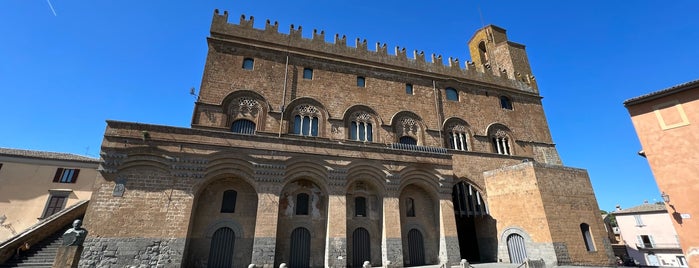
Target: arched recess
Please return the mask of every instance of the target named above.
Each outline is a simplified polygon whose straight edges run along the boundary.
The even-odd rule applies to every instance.
[[[328,195],[325,190],[327,186],[320,186],[317,182],[321,180],[307,176],[292,176],[282,189],[279,200],[277,230],[275,250],[275,267],[282,263],[288,264],[292,261],[300,261],[295,257],[291,255],[295,253],[293,243],[300,241],[300,237],[293,235],[298,234],[300,228],[310,231],[309,236],[310,252],[314,252],[309,257],[308,262],[310,267],[323,267],[325,262],[324,255],[326,243],[325,239],[326,235],[328,208]],[[300,209],[296,207],[302,205],[307,207]]]
[[[499,251],[503,255],[499,255],[498,258],[509,262],[518,264],[527,259],[529,248],[534,243],[529,234],[522,228],[518,226],[510,226],[503,230],[499,237]],[[546,263],[550,261],[546,259]]]
[[[381,256],[383,217],[383,194],[385,191],[385,186],[380,178],[385,178],[385,173],[377,167],[370,164],[354,164],[348,170],[348,178],[346,194],[346,214],[347,248],[348,264],[354,267],[361,267],[364,261],[370,261],[373,266],[379,266],[382,262]],[[360,229],[367,233],[356,233]],[[362,243],[361,246],[354,243]],[[361,249],[361,253],[356,251]],[[363,259],[356,259],[359,257]]]
[[[460,118],[452,117],[444,121],[443,138],[445,142],[445,147],[450,149],[464,151],[471,151],[473,146],[472,139],[473,135],[467,122]]]
[[[408,111],[402,111],[397,113],[392,117],[391,121],[391,125],[393,130],[395,134],[395,138],[394,142],[398,142],[401,141],[401,138],[408,137],[414,139],[419,146],[424,145],[424,137],[426,129],[426,126],[421,118],[416,114],[412,112]]]
[[[496,226],[495,221],[489,214],[489,210],[484,196],[481,189],[471,182],[466,180],[456,179],[452,189],[452,198],[461,258],[478,262],[496,259],[497,249],[487,242],[497,239]]]
[[[505,155],[515,155],[514,146],[514,139],[512,131],[506,126],[500,123],[493,123],[488,126],[486,132],[488,137],[491,144],[491,148],[493,153]]]
[[[210,175],[204,179],[205,184],[200,185],[195,191],[195,198],[190,223],[188,238],[187,266],[192,267],[209,263],[214,264],[226,259],[220,254],[231,254],[232,261],[236,267],[240,265],[249,264],[252,258],[252,251],[256,222],[258,196],[254,186],[237,174],[225,173],[218,173],[214,175]],[[235,210],[231,211],[223,210],[225,192],[236,191]],[[234,250],[229,253],[216,252],[216,247],[229,246]],[[231,229],[232,236],[224,230],[220,237],[216,237],[216,232],[225,228]],[[218,258],[215,260],[209,260],[212,256]]]
[[[264,131],[266,117],[271,108],[266,100],[263,96],[256,92],[248,90],[239,90],[231,93],[222,100],[221,107],[225,114],[224,127],[230,130],[232,130],[233,123],[240,120],[247,120],[255,124],[255,131]]]
[[[380,132],[382,121],[374,110],[367,106],[363,105],[356,105],[347,109],[344,114],[343,119],[346,136],[347,139],[352,140],[370,142],[379,142]]]
[[[427,265],[434,265],[439,263],[439,243],[440,231],[439,227],[440,211],[438,191],[438,186],[433,183],[438,180],[429,172],[420,170],[413,170],[405,172],[405,176],[401,175],[402,181],[400,189],[399,202],[403,250],[404,254],[403,259],[405,266]],[[422,238],[422,251],[415,251],[413,245],[409,244],[413,237],[409,237],[410,233],[412,229],[419,230]],[[421,256],[411,254],[425,254]],[[415,261],[420,261],[417,263],[412,263]],[[414,211],[414,214],[408,212]]]
[[[314,99],[306,97],[293,100],[289,103],[284,114],[284,118],[288,123],[288,133],[304,136],[327,137],[327,123],[330,116],[325,107],[318,101]]]

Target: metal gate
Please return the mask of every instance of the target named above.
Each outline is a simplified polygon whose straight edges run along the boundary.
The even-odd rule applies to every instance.
[[[414,266],[425,265],[425,257],[424,244],[422,235],[420,231],[416,229],[411,229],[408,233],[408,252],[409,256],[410,266]]]
[[[212,238],[211,243],[207,267],[215,268],[232,267],[233,265],[233,255],[235,238],[235,234],[233,230],[226,227],[224,227],[219,229],[214,233]]]
[[[370,237],[369,233],[366,229],[362,228],[358,228],[353,232],[352,239],[352,267],[362,267],[364,261],[371,261],[371,257]]]
[[[310,267],[310,232],[304,228],[300,227],[293,230],[291,236],[290,253],[289,268],[305,268]]]
[[[523,263],[527,258],[524,240],[523,237],[517,234],[512,234],[507,237],[507,246],[511,264],[512,263]]]

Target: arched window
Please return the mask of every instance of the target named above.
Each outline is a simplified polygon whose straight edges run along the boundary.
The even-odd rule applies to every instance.
[[[234,133],[251,134],[255,134],[256,124],[253,122],[249,120],[243,119],[241,119],[234,122],[233,123],[231,127],[231,131]]]
[[[417,145],[417,140],[409,136],[404,136],[399,139],[399,143],[404,144],[413,145]]]
[[[461,124],[455,123],[446,128],[447,136],[447,142],[450,149],[465,151],[469,150],[468,146],[469,136],[468,132],[467,127]]]
[[[298,215],[309,215],[309,195],[305,193],[298,193],[296,197],[296,209],[295,214]]]
[[[254,64],[254,59],[250,58],[245,58],[243,61],[242,68],[246,70],[253,70]]]
[[[366,198],[364,197],[355,197],[354,202],[355,200],[355,216],[358,217],[365,217],[367,216],[366,207]]]
[[[305,79],[309,79],[309,80],[313,79],[313,69],[309,68],[304,68],[303,73],[303,78]]]
[[[512,102],[511,101],[508,97],[504,96],[501,96],[500,99],[501,108],[504,109],[509,110],[513,110]]]
[[[453,88],[449,87],[445,89],[446,93],[446,99],[448,100],[455,101],[459,101],[459,98],[457,90]]]
[[[307,136],[318,136],[319,120],[320,111],[316,107],[309,105],[301,105],[296,108],[294,119],[293,128],[293,133],[298,135]]]
[[[481,41],[478,46],[479,54],[480,57],[482,62],[480,62],[484,64],[488,62],[488,56],[485,43],[484,41]]]
[[[591,235],[589,225],[585,223],[581,223],[583,224],[580,224],[580,228],[583,239],[584,240],[587,251],[591,252],[595,251],[595,247],[594,242]]]
[[[509,136],[505,130],[501,129],[497,129],[494,131],[490,131],[491,140],[493,145],[493,151],[498,154],[507,155],[512,155]]]
[[[409,217],[415,217],[415,203],[413,198],[407,198],[406,201],[406,216]]]
[[[224,191],[222,200],[221,209],[220,213],[234,213],[235,211],[237,196],[237,192],[234,190],[226,190],[228,191]]]
[[[354,114],[350,123],[349,138],[351,140],[363,141],[367,141],[371,142],[373,139],[372,117],[367,113],[359,112]]]

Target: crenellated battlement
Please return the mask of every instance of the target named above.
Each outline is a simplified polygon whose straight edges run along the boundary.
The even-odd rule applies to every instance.
[[[279,33],[279,22],[266,20],[264,29],[254,28],[254,17],[241,15],[238,24],[229,23],[227,10],[220,14],[217,8],[214,13],[211,29],[211,37],[218,39],[230,41],[240,41],[288,50],[293,53],[314,54],[327,57],[329,54],[343,57],[345,59],[356,59],[358,63],[376,65],[375,67],[395,68],[412,71],[418,73],[422,72],[431,75],[443,76],[447,79],[470,80],[538,94],[538,90],[534,76],[530,73],[509,72],[504,68],[488,63],[478,64],[467,60],[462,66],[458,58],[448,57],[445,64],[442,55],[431,54],[430,61],[426,60],[424,51],[413,50],[412,58],[407,57],[407,48],[396,46],[393,54],[388,53],[388,47],[386,43],[377,42],[373,51],[368,49],[368,43],[366,39],[356,38],[354,47],[347,45],[347,39],[346,35],[335,34],[333,43],[327,42],[325,38],[325,31],[314,29],[311,38],[303,38],[302,33],[302,26],[290,25],[289,34]]]

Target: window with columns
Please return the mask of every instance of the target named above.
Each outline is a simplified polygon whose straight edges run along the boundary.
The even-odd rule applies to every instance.
[[[469,135],[466,126],[459,124],[454,124],[447,128],[447,142],[450,149],[465,151],[469,150],[468,142],[469,140]]]
[[[372,118],[368,113],[362,112],[358,112],[353,115],[352,120],[350,123],[349,135],[349,139],[352,140],[369,142],[373,141],[373,137]]]
[[[301,105],[296,108],[294,112],[293,131],[294,134],[305,136],[318,136],[319,120],[320,114],[320,110],[314,106],[310,105]]]
[[[492,140],[494,151],[499,154],[506,155],[512,155],[510,145],[510,140],[506,132],[502,130],[499,130],[495,132],[495,133],[491,138]]]

